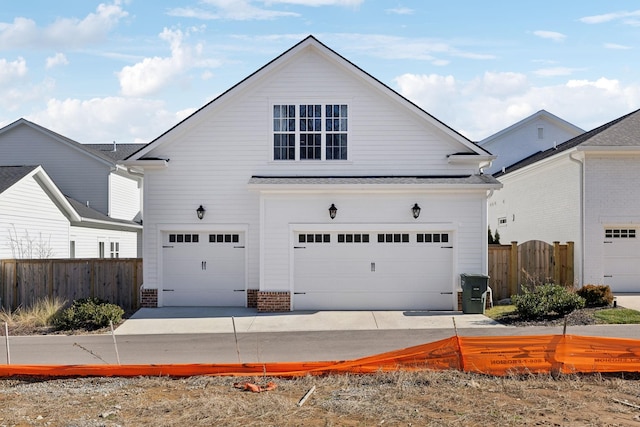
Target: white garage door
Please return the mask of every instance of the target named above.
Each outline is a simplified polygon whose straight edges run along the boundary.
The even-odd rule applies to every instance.
[[[640,239],[637,235],[637,229],[633,228],[607,228],[605,232],[604,249],[603,254],[604,258],[603,262],[604,266],[604,283],[610,286],[613,292],[640,292]]]
[[[330,309],[337,310],[452,310],[453,246],[450,232],[416,233],[379,232],[365,233],[361,232],[347,233],[297,233],[294,249],[294,288],[293,305],[296,310]]]
[[[244,233],[163,233],[163,306],[246,306]]]

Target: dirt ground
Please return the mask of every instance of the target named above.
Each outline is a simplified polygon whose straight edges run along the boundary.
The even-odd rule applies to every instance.
[[[182,379],[156,378],[91,378],[44,380],[0,379],[0,426],[298,426],[640,426],[640,377],[616,375],[564,376],[555,379],[549,376],[492,377],[451,371],[414,373],[402,372],[359,376],[347,375],[290,379],[215,377],[194,377]],[[278,388],[264,393],[252,393],[234,387],[234,383],[252,382],[262,385],[274,380]],[[297,402],[315,385],[315,390],[300,407]]]

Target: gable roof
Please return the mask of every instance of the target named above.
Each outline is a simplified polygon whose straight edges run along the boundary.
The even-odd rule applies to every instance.
[[[79,151],[90,157],[99,161],[111,167],[116,166],[115,160],[102,152],[94,149],[87,145],[80,143],[34,123],[23,118],[20,118],[14,122],[0,129],[0,136],[4,133],[8,132],[21,126],[26,126],[46,135],[51,138],[61,143]]]
[[[584,133],[557,146],[534,154],[506,168],[504,172],[500,171],[492,175],[496,178],[525,167],[573,148],[580,150],[599,149],[614,150],[622,148],[629,148],[640,149],[640,110],[636,110],[592,130]]]
[[[557,126],[575,134],[580,134],[584,133],[584,130],[561,118],[543,109],[531,115],[496,133],[478,142],[478,145],[483,146],[490,145],[493,141],[501,138],[510,133],[539,120],[545,120],[552,123]]]
[[[171,135],[185,124],[196,119],[206,111],[231,98],[245,87],[259,79],[271,70],[289,61],[307,49],[314,49],[321,54],[366,81],[373,87],[404,105],[408,109],[413,111],[442,131],[471,150],[474,155],[492,156],[489,152],[439,120],[368,73],[319,41],[314,36],[310,35],[304,39],[214,99],[203,106],[142,148],[124,160],[145,160],[145,155],[165,141]]]

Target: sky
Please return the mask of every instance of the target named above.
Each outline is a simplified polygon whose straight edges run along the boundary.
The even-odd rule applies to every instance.
[[[640,5],[637,1],[597,0],[568,1],[456,0],[116,0],[4,0],[0,13],[0,127],[24,118],[82,143],[147,143],[309,35],[314,37],[472,141],[479,141],[543,109],[587,131],[640,108]]]

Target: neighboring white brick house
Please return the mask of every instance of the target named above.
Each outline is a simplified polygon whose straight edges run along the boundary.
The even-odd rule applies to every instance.
[[[514,241],[541,240],[551,243],[555,241],[574,241],[577,284],[608,284],[616,292],[640,292],[640,181],[637,174],[640,169],[640,111],[636,111],[521,161],[493,175],[503,183],[503,189],[493,195],[489,209],[489,224],[501,223],[497,227],[503,243]]]
[[[481,171],[494,157],[310,36],[123,161],[128,168],[144,171],[144,304],[255,306],[260,310],[343,309],[456,309],[460,273],[487,273],[487,195],[501,184]],[[202,219],[195,215],[201,206]]]

